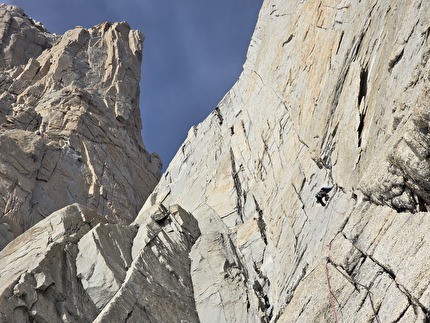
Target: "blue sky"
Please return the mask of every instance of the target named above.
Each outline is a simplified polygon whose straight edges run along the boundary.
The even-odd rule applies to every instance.
[[[142,136],[148,152],[156,152],[161,156],[165,169],[185,138],[190,127],[202,121],[214,108],[239,77],[250,41],[263,0],[109,0],[10,0],[5,2],[19,6],[31,17],[43,23],[50,32],[60,34],[79,25],[88,28],[105,21],[128,21],[133,29],[141,29],[145,36],[143,55],[140,105],[143,125]]]

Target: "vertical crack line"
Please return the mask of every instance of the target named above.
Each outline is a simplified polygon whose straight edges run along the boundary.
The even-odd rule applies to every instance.
[[[339,50],[341,46],[343,40],[344,34],[344,30],[343,32],[342,30],[341,35],[339,39],[338,45],[336,51],[336,56],[339,52]]]
[[[389,62],[388,66],[388,70],[391,74],[391,72],[395,65],[400,61],[403,56],[404,52],[404,48],[402,48]]]
[[[254,280],[253,285],[252,283],[252,288],[256,297],[258,298],[258,308],[262,311],[262,315],[260,319],[262,323],[269,323],[271,320],[273,316],[273,308],[267,295],[258,280]],[[264,279],[264,283],[270,283],[267,277],[259,277]],[[261,272],[258,272],[259,276],[260,276]]]
[[[215,114],[219,120],[219,125],[222,125],[224,120],[219,107],[216,107],[214,111]]]
[[[322,150],[325,150],[329,146],[330,142],[328,139],[334,118],[339,102],[341,94],[343,90],[345,81],[351,66],[351,63],[356,60],[362,44],[365,35],[369,27],[371,22],[370,18],[375,7],[376,3],[370,10],[368,15],[369,19],[367,20],[360,33],[358,37],[354,37],[351,46],[347,51],[341,68],[340,69],[339,76],[335,88],[333,95],[333,99],[331,105],[331,109],[330,114],[328,120],[328,125],[322,138]]]
[[[230,156],[232,172],[232,176],[235,190],[236,190],[237,200],[236,205],[236,209],[242,223],[244,223],[243,205],[242,200],[243,192],[242,187],[239,176],[236,166],[235,157],[232,149],[230,146]]]
[[[290,278],[286,281],[284,285],[285,287],[282,288],[281,292],[282,294],[286,286],[292,286],[286,290],[286,295],[284,303],[287,304],[291,301],[297,288],[305,277],[307,272],[308,266],[310,266],[306,263],[299,274],[298,278],[294,281],[293,280],[295,277],[296,272],[297,274],[297,269],[299,269],[298,265],[304,253],[304,251],[301,256],[299,261],[295,261],[295,268]]]
[[[358,143],[357,145],[359,149],[361,147],[362,139],[362,134],[364,126],[364,123],[365,113],[361,114],[361,113],[359,114],[360,118],[359,125],[357,129]],[[357,163],[355,164],[358,164],[358,160]],[[361,158],[361,155],[360,156]]]
[[[305,203],[302,198],[300,194],[300,192],[301,192],[306,180],[304,177],[300,188],[299,191],[293,183],[292,186],[296,194],[298,199],[302,205],[301,209],[302,209],[306,217],[306,221],[309,218],[307,213],[305,209]]]
[[[99,199],[99,188],[98,177],[94,167],[93,167],[90,156],[87,146],[84,141],[82,141],[82,145],[84,149],[85,159],[86,165],[91,175],[91,179],[90,186],[88,192],[89,198],[91,202],[93,206],[98,207]]]
[[[364,126],[364,121],[366,113],[366,109],[364,106],[365,104],[366,103],[362,101],[364,100],[367,94],[368,72],[368,71],[367,67],[361,69],[360,74],[360,80],[358,98],[359,119],[359,124],[357,129],[358,143],[358,148],[362,147],[361,146],[362,140],[362,134]],[[363,108],[360,112],[360,107],[362,102],[363,102]]]
[[[360,82],[359,89],[358,102],[358,106],[360,106],[361,102],[363,99],[367,94],[367,88],[368,76],[368,72],[367,67],[363,68],[362,68],[360,72]]]
[[[260,207],[256,199],[254,194],[253,193],[253,198],[256,208],[256,210],[258,214],[257,225],[259,229],[261,236],[265,245],[267,246],[268,242],[266,232],[266,224],[264,220],[264,216],[263,211]]]

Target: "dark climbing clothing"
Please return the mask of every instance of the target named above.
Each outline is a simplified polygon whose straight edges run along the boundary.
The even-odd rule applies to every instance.
[[[326,202],[328,201],[329,197],[328,193],[332,190],[333,186],[331,187],[322,187],[319,192],[315,195],[317,202],[318,204],[319,202],[322,206],[326,206]]]

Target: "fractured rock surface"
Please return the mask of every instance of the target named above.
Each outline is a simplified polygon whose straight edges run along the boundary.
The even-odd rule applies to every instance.
[[[193,128],[143,209],[150,207],[152,203],[179,203],[197,218],[202,233],[191,251],[191,268],[197,309],[201,322],[239,322],[325,322],[338,320],[344,322],[423,322],[429,320],[430,261],[427,255],[429,248],[428,184],[430,167],[428,156],[430,96],[430,9],[428,1],[290,1],[266,0],[263,5],[241,77],[208,118]],[[326,207],[317,203],[315,195],[321,188],[332,187]]]
[[[141,33],[131,29],[127,23],[104,23],[87,30],[79,26],[62,36],[51,35],[42,25],[31,20],[20,8],[1,4],[0,9],[0,45],[1,49],[0,74],[0,250],[11,240],[54,211],[72,203],[78,202],[116,222],[130,223],[158,181],[161,168],[161,163],[157,155],[148,155],[141,139],[141,123],[138,105],[141,55],[143,37]]]
[[[97,308],[83,288],[78,278],[75,264],[78,251],[77,242],[97,224],[107,222],[104,218],[92,212],[85,207],[74,204],[54,213],[28,230],[0,252],[2,263],[0,274],[0,322],[26,322],[35,321],[58,322],[76,322],[90,321],[97,315]]]
[[[0,251],[0,320],[6,321],[189,322],[424,322],[430,321],[429,205],[430,83],[430,2],[418,0],[405,1],[347,0],[292,1],[266,0],[263,4],[242,75],[209,117],[189,131],[188,137],[133,222],[135,203],[128,195],[151,191],[149,187],[127,186],[125,198],[114,187],[122,187],[124,178],[135,179],[136,164],[126,164],[131,160],[143,162],[138,174],[151,173],[155,179],[160,169],[156,157],[147,155],[138,136],[139,122],[130,98],[137,100],[136,88],[118,82],[123,76],[136,85],[132,67],[139,62],[139,36],[125,24],[103,24],[88,30],[78,28],[57,39],[26,17],[22,28],[37,28],[29,43],[37,54],[34,58],[7,56],[2,78],[0,143],[2,148],[0,171],[5,211],[21,205],[31,211],[46,206],[46,217]],[[69,202],[56,183],[63,175],[70,193],[89,208],[73,204],[50,215],[46,200]],[[7,242],[23,229],[6,219],[17,217],[11,210],[4,214],[0,237]],[[325,207],[314,198],[323,186],[331,188]],[[108,40],[113,34],[128,41],[111,52]],[[113,172],[102,152],[120,158]],[[10,17],[0,30],[3,40],[14,25]],[[22,46],[20,38],[10,37],[7,47]],[[44,196],[35,204],[26,204],[28,191],[33,197]],[[109,113],[108,127],[93,126]],[[37,214],[23,222],[22,228],[38,221]],[[1,6],[19,16],[17,8]],[[88,176],[76,178],[77,168]],[[136,151],[143,152],[144,159],[139,159]],[[87,188],[77,195],[75,188]],[[2,171],[13,164],[12,171]]]
[[[143,214],[148,220],[139,227],[107,223],[105,218],[78,204],[73,204],[54,213],[31,228],[4,248],[0,253],[2,264],[0,271],[0,322],[30,322],[35,321],[52,322],[168,322],[177,318],[190,322],[199,322],[195,307],[193,289],[190,272],[191,263],[188,255],[200,232],[196,221],[192,215],[177,205],[170,206],[168,210],[163,207],[162,219],[156,221],[151,219],[160,215],[159,209],[155,208]]]
[[[133,262],[120,289],[97,317],[95,322],[169,322],[173,321],[184,322],[199,322],[194,299],[193,287],[190,270],[191,262],[188,256],[194,243],[201,234],[196,220],[193,216],[178,205],[171,205],[168,209],[161,204],[139,214],[145,221],[139,225],[139,230],[133,241],[132,252]]]

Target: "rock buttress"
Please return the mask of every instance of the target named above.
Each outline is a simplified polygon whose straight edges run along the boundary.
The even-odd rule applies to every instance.
[[[0,34],[2,53],[0,76],[0,218],[0,248],[33,225],[53,212],[69,204],[77,202],[116,222],[130,223],[158,181],[162,163],[156,154],[151,155],[146,151],[141,138],[141,123],[139,109],[139,85],[143,35],[139,32],[131,29],[127,23],[104,23],[89,29],[78,27],[59,36],[48,33],[42,25],[27,17],[21,9],[13,6],[0,5]]]
[[[319,322],[337,319],[343,321],[377,321],[422,322],[429,319],[430,305],[429,291],[430,265],[426,252],[430,245],[427,207],[430,203],[428,196],[429,61],[430,7],[426,1],[286,1],[266,0],[263,5],[240,79],[206,120],[193,128],[143,209],[158,203],[178,203],[191,212],[199,222],[201,234],[191,253],[191,271],[198,314],[201,322],[210,322],[214,318],[219,322],[247,321],[252,322]],[[321,188],[333,186],[326,206],[317,203],[315,196]]]

